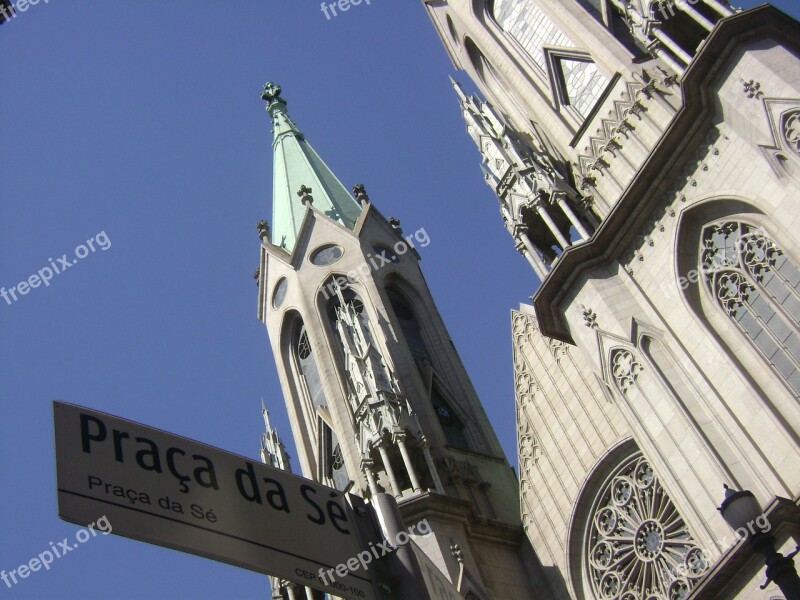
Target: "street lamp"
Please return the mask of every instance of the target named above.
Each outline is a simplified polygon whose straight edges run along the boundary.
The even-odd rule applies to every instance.
[[[800,550],[800,545],[789,556],[784,556],[775,550],[775,537],[769,532],[768,521],[763,525],[758,524],[766,520],[764,512],[752,492],[747,490],[739,491],[734,490],[725,485],[725,497],[719,509],[725,522],[738,533],[741,529],[745,532],[743,537],[749,537],[753,549],[764,556],[767,567],[766,571],[767,581],[760,587],[764,589],[772,580],[776,583],[787,600],[800,600],[800,579],[794,565],[793,558]]]

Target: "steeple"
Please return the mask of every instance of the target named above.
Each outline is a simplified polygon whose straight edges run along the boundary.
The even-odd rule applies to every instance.
[[[267,102],[266,109],[272,119],[274,139],[273,144],[273,196],[272,243],[292,253],[306,210],[306,203],[313,202],[314,207],[332,219],[352,229],[361,211],[361,207],[306,140],[286,111],[287,102],[280,96],[282,88],[272,82],[264,85],[261,98]]]
[[[284,445],[279,436],[276,429],[272,427],[269,418],[269,414],[262,397],[262,415],[264,419],[265,427],[265,433],[262,435],[260,453],[262,462],[268,465],[287,471],[291,471],[289,463],[289,457],[285,450]]]
[[[423,249],[431,241],[424,228],[404,235],[397,220],[383,217],[360,183],[353,188],[353,198],[325,166],[288,116],[278,86],[266,84],[263,96],[274,125],[275,171],[273,235],[265,221],[258,224],[261,247],[258,281],[258,315],[267,327],[295,441],[297,460],[304,476],[372,501],[386,493],[393,495],[408,526],[425,518],[433,536],[419,547],[442,574],[457,585],[463,597],[531,597],[529,574],[516,541],[522,539],[516,479],[445,327],[420,268],[417,244]],[[264,413],[266,429],[264,459],[269,462],[279,446]],[[449,553],[441,551],[455,544],[464,549],[464,567]],[[504,569],[481,570],[480,564],[502,564]]]
[[[467,130],[481,154],[484,179],[497,195],[504,225],[514,239],[518,250],[530,263],[540,280],[545,278],[561,253],[571,246],[586,241],[590,236],[590,226],[598,221],[580,202],[578,194],[557,170],[548,154],[541,149],[533,147],[512,129],[498,110],[488,103],[466,94],[460,84],[451,77],[451,82],[458,96]]]

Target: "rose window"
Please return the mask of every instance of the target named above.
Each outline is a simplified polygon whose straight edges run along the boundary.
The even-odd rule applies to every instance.
[[[584,557],[593,597],[599,600],[681,600],[687,597],[692,588],[708,569],[706,558],[690,534],[686,525],[646,459],[638,452],[617,468],[607,480],[596,499],[588,527]]]

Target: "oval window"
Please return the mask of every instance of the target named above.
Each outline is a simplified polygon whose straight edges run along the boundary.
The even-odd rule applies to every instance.
[[[312,263],[318,266],[324,266],[332,264],[341,258],[343,252],[341,246],[330,244],[321,247],[312,254],[310,259]]]
[[[282,277],[278,282],[275,287],[273,295],[273,306],[275,309],[279,308],[282,304],[285,298],[287,291],[288,287],[288,283],[285,277]]]

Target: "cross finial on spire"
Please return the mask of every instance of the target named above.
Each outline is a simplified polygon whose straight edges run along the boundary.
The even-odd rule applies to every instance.
[[[305,185],[301,185],[297,193],[298,197],[300,197],[303,204],[309,204],[313,203],[313,198],[311,195],[312,189]]]
[[[270,118],[273,131],[274,172],[280,176],[273,178],[273,213],[271,221],[272,231],[267,238],[274,244],[292,253],[307,207],[313,202],[320,214],[352,230],[355,226],[363,209],[325,164],[308,142],[288,114],[285,100],[281,96],[281,87],[272,81],[264,84],[261,96],[266,103],[266,111]],[[302,183],[305,189],[296,196]],[[260,227],[259,235],[269,230]],[[316,193],[312,198],[311,187]]]
[[[263,91],[261,95],[262,99],[268,101],[279,97],[281,92],[281,86],[270,81],[263,85]]]
[[[363,205],[369,203],[369,197],[366,192],[365,184],[358,184],[353,187],[353,192],[357,200]]]
[[[271,81],[264,84],[260,97],[267,102],[267,107],[270,108],[273,104],[278,103],[285,105],[286,101],[280,96],[281,92],[281,86]]]

